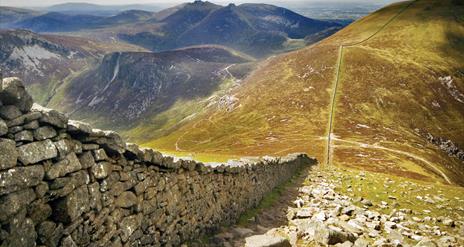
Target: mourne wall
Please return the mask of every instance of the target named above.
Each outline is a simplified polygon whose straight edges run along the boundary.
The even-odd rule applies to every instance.
[[[215,229],[221,225],[233,223],[247,209],[257,205],[264,195],[293,176],[299,169],[317,162],[305,155],[293,155],[283,158],[218,165],[210,165],[188,160],[177,160],[150,149],[142,149],[134,144],[126,144],[116,132],[92,129],[88,124],[70,120],[62,113],[33,104],[32,99],[18,78],[7,78],[2,80],[0,94],[0,246],[176,246]]]

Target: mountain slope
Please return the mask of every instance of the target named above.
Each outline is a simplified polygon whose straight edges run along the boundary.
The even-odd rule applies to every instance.
[[[281,155],[294,152],[308,152],[324,162],[330,157],[329,164],[352,167],[420,179],[463,184],[464,164],[457,154],[464,146],[464,99],[464,75],[461,68],[464,63],[464,26],[463,22],[464,6],[458,1],[421,0],[390,5],[358,21],[327,39],[308,48],[267,60],[243,82],[241,86],[229,94],[239,100],[234,110],[211,110],[192,119],[170,135],[151,141],[141,137],[138,141],[152,147],[195,154],[200,152],[229,155]],[[446,141],[452,142],[456,149],[446,151]],[[438,137],[445,141],[440,145],[432,141]]]
[[[21,30],[15,30],[13,31],[0,31],[0,69],[4,76],[16,76],[22,78],[28,89],[33,95],[34,99],[42,104],[46,104],[55,93],[60,84],[67,83],[67,78],[75,76],[87,68],[92,66],[102,56],[107,52],[119,50],[144,50],[141,48],[130,45],[118,43],[107,44],[81,38],[50,35],[40,35],[29,31]]]
[[[186,48],[179,50],[158,53],[142,52],[119,52],[107,54],[99,65],[71,81],[65,91],[66,98],[51,99],[50,105],[64,110],[77,117],[90,120],[99,126],[120,128],[135,124],[149,118],[155,118],[159,114],[171,109],[178,101],[190,101],[194,102],[199,99],[207,98],[224,86],[224,81],[232,75],[228,68],[235,64],[245,64],[252,61],[248,58],[224,47],[212,46]],[[155,126],[147,126],[155,129]]]

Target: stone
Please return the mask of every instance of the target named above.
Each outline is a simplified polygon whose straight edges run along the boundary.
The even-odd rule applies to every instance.
[[[120,226],[121,233],[120,235],[121,239],[124,243],[128,241],[130,236],[139,228],[140,228],[143,216],[141,214],[139,215],[133,215],[126,217],[121,221]]]
[[[17,148],[19,156],[18,159],[23,165],[27,165],[36,163],[44,160],[51,159],[57,157],[57,151],[55,146],[52,141],[47,139],[43,141],[35,142],[24,145]]]
[[[28,130],[24,130],[15,134],[14,138],[16,142],[32,142],[34,140],[32,132]]]
[[[53,213],[52,217],[53,217],[55,221],[63,223],[68,224],[72,222],[85,212],[89,211],[89,195],[87,185],[83,185],[75,190],[66,197],[60,198],[53,202]]]
[[[94,158],[94,157],[90,151],[86,151],[88,152],[85,152],[78,157],[81,164],[83,168],[88,168],[92,167],[96,164]]]
[[[21,167],[9,168],[11,169],[0,172],[0,195],[23,189],[37,185],[43,180],[44,174],[44,168],[40,165],[34,165],[36,166]]]
[[[125,155],[129,158],[143,160],[144,156],[143,152],[142,151],[137,144],[129,143],[127,143],[126,148],[126,150]]]
[[[451,227],[455,227],[455,221],[451,219],[447,218],[442,221],[443,225]]]
[[[0,222],[4,222],[11,216],[15,214],[25,207],[35,199],[35,192],[31,189],[27,189],[7,194],[9,195],[0,196]]]
[[[40,127],[39,124],[40,123],[36,120],[34,120],[28,123],[23,126],[24,128],[25,129],[30,130],[34,130]]]
[[[38,240],[43,244],[47,246],[55,247],[58,246],[60,240],[63,234],[64,229],[62,224],[58,224],[58,225],[51,221],[44,221],[38,225],[37,230],[38,236]]]
[[[334,246],[336,247],[352,247],[353,245],[353,243],[349,241],[345,241],[344,243],[339,243]]]
[[[16,148],[16,144],[14,140],[0,138],[0,170],[2,170],[10,168],[16,166],[18,155]]]
[[[8,78],[3,78],[0,89],[0,101],[5,105],[14,105],[18,107],[21,111],[26,112],[30,110],[32,105],[33,101],[32,97],[28,94],[24,86],[19,78],[13,77]]]
[[[22,114],[20,110],[16,106],[12,105],[8,105],[0,107],[0,117],[7,120],[12,120],[18,118]]]
[[[370,200],[366,199],[362,199],[361,202],[362,204],[368,207],[374,206],[373,205],[373,204]]]
[[[426,238],[421,238],[423,239],[419,241],[415,246],[416,247],[436,247],[438,246],[434,241],[430,239],[425,237]]]
[[[46,177],[47,179],[52,180],[56,178],[65,176],[67,174],[80,170],[82,167],[75,153],[71,153],[66,156],[66,158],[52,165],[48,171],[46,173]]]
[[[0,120],[0,136],[2,136],[8,133],[8,127],[5,121],[1,119]]]
[[[364,237],[361,237],[357,239],[354,243],[353,247],[369,247],[370,245],[370,244],[369,240]]]
[[[77,247],[77,245],[74,241],[70,235],[66,237],[62,240],[61,245],[63,247]]]
[[[291,245],[288,239],[281,237],[277,236],[263,235],[254,235],[256,236],[247,237],[245,240],[245,247],[291,247]]]
[[[37,200],[28,205],[28,216],[33,220],[34,224],[38,224],[44,221],[50,216],[51,216],[52,212],[51,206],[45,202],[41,200]]]
[[[343,232],[340,228],[335,227],[331,226],[326,227],[328,226],[319,225],[315,230],[314,234],[314,238],[318,243],[326,245],[334,245],[338,243],[343,243],[346,241],[350,241],[354,242],[356,239],[354,235]]]
[[[42,116],[39,120],[39,122],[45,123],[54,126],[58,128],[62,128],[63,129],[67,127],[68,119],[64,114],[52,109],[49,109],[34,103],[32,107],[31,111],[35,112],[39,112],[43,115]]]
[[[111,173],[112,169],[112,165],[108,162],[100,162],[91,167],[91,172],[93,176],[97,179],[103,179],[107,177]]]
[[[27,218],[23,219],[14,219],[10,222],[9,226],[10,230],[10,234],[6,240],[2,244],[2,246],[9,246],[14,247],[18,246],[25,247],[36,247],[36,242],[37,234],[34,227],[34,223],[31,219]]]
[[[135,194],[133,192],[129,191],[125,191],[120,194],[115,201],[115,205],[119,207],[125,208],[129,208],[135,205],[137,198]]]
[[[93,152],[95,160],[95,161],[99,162],[97,161],[108,161],[109,159],[104,149],[97,149],[99,150],[94,150]]]
[[[347,206],[349,207],[344,207],[341,212],[343,214],[347,214],[345,215],[351,216],[356,209],[356,207],[354,206]]]
[[[35,139],[39,141],[52,138],[56,136],[57,134],[57,133],[54,128],[53,128],[49,126],[44,126],[34,130],[33,134]]]
[[[15,126],[10,128],[9,127],[8,133],[13,134],[15,134],[25,129],[21,126]]]
[[[64,157],[69,154],[72,150],[72,144],[70,140],[66,139],[64,139],[54,142],[54,144],[57,150],[60,157]]]
[[[315,208],[309,207],[307,208],[300,208],[296,213],[296,218],[308,218],[312,217],[315,212],[316,212]]]
[[[69,120],[68,123],[68,127],[67,125],[68,130],[70,133],[79,134],[84,134],[88,135],[92,133],[92,129],[90,125],[81,121]]]

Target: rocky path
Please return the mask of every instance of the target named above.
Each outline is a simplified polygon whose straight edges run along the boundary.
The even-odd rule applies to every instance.
[[[317,167],[294,181],[292,185],[283,190],[283,196],[271,207],[260,211],[244,225],[224,229],[209,241],[210,246],[284,247],[295,246],[344,246],[348,247],[377,246],[464,246],[464,196],[462,188],[445,187],[400,179],[396,180],[382,175],[353,171],[347,171],[336,168],[330,169]]]

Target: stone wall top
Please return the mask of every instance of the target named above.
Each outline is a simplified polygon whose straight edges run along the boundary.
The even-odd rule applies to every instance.
[[[9,128],[22,125],[26,122],[38,121],[51,126],[61,135],[67,135],[82,143],[74,143],[78,149],[91,149],[92,145],[87,143],[94,143],[103,148],[105,156],[111,157],[118,155],[124,155],[126,159],[138,162],[142,162],[163,168],[167,171],[174,171],[181,168],[189,170],[198,170],[204,173],[215,172],[227,172],[236,173],[242,170],[251,169],[251,167],[274,162],[289,161],[305,155],[303,154],[293,154],[282,157],[261,157],[236,160],[232,160],[224,163],[205,163],[164,155],[157,151],[149,148],[143,148],[133,143],[126,143],[120,135],[113,131],[94,129],[87,123],[70,119],[65,114],[52,109],[46,108],[33,102],[32,97],[30,96],[19,78],[11,77],[2,79],[0,91],[0,136],[7,134]],[[67,141],[62,141],[62,147],[58,146],[55,142],[56,149],[48,142],[37,143],[32,141],[39,141],[47,139],[39,136],[29,138],[19,135],[15,135],[14,139],[21,141],[25,144],[32,143],[31,144],[22,146],[20,154],[19,161],[25,165],[40,162],[42,158],[34,155],[52,156],[62,148],[69,148],[70,143],[63,143]],[[48,132],[44,128],[42,132]],[[51,128],[47,129],[52,132]]]

